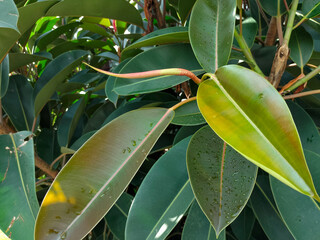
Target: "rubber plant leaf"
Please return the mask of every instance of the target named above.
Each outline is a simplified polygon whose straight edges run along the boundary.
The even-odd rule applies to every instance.
[[[78,150],[61,171],[55,179],[43,201],[37,219],[35,233],[35,240],[44,239],[48,240],[69,239],[82,239],[104,216],[117,200],[128,185],[150,151],[159,137],[171,121],[174,115],[173,109],[153,108],[146,108],[129,112],[120,116],[106,125],[98,131]]]
[[[262,77],[253,71],[237,65],[229,65],[221,67],[217,70],[216,74],[206,74],[203,79],[209,77],[209,79],[201,83],[198,91],[198,95],[197,99],[199,108],[207,122],[216,133],[226,142],[249,160],[281,181],[294,189],[319,201],[320,199],[315,189],[304,155],[297,130],[289,110],[285,102],[279,93]]]

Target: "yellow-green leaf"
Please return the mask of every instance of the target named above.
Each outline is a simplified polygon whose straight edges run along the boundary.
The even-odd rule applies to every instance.
[[[228,65],[218,69],[216,75],[210,74],[206,74],[210,79],[203,82],[200,86],[198,92],[198,102],[199,108],[204,117],[213,130],[225,141],[249,160],[292,188],[315,199],[320,200],[315,188],[309,171],[307,166],[297,131],[289,110],[285,102],[277,91],[262,77],[258,74],[250,70],[240,66],[234,65]]]
[[[100,220],[113,205],[117,200],[130,182],[159,137],[173,118],[174,113],[172,109],[154,108],[149,108],[132,111],[122,115],[105,126],[93,135],[74,155],[65,166],[56,178],[42,203],[37,219],[35,233],[35,240],[82,239]]]

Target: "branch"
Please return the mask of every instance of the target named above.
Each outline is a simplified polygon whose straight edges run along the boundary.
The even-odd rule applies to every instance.
[[[285,99],[292,99],[300,97],[308,96],[309,95],[320,94],[320,90],[318,89],[319,90],[315,90],[304,92],[299,93],[286,96],[282,97]]]
[[[43,160],[35,153],[35,163],[36,167],[37,167],[54,179],[57,176],[58,172],[59,171],[53,170],[51,169],[49,164],[47,163]]]

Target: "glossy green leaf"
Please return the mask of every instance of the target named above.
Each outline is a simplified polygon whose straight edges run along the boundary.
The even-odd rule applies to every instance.
[[[25,6],[20,8],[19,9],[18,30],[19,28],[20,34],[15,30],[11,29],[7,29],[4,31],[0,30],[0,60],[5,56],[22,34],[29,30],[38,19],[42,17],[51,6],[58,2],[54,0],[46,0],[44,1],[36,2]],[[10,0],[5,0],[8,1]]]
[[[113,234],[120,240],[124,240],[125,238],[125,228],[128,216],[128,213],[133,200],[133,197],[125,192],[124,192],[113,206],[105,217],[108,226]]]
[[[298,105],[292,101],[287,101],[287,104],[290,110],[298,131],[302,145],[304,150],[309,150],[314,152],[318,154],[320,154],[320,135],[317,127],[310,116],[308,114],[305,110]]]
[[[249,48],[250,48],[253,46],[257,32],[258,28],[257,22],[251,17],[247,18],[242,22],[242,33],[245,40]],[[238,41],[234,41],[235,46],[239,48],[240,48],[237,42]],[[238,32],[240,31],[240,27],[241,26],[237,25],[236,28],[238,31]]]
[[[19,68],[31,63],[36,62],[43,60],[52,60],[52,57],[50,53],[46,52],[42,52],[34,54],[20,53],[9,53],[10,65],[10,72],[11,72],[18,69]]]
[[[188,214],[182,233],[182,240],[196,240],[194,239],[201,240],[224,240],[226,239],[226,235],[225,230],[221,232],[218,238],[216,238],[216,234],[214,229],[210,224],[210,223],[204,214],[196,201],[194,201],[188,213]]]
[[[254,213],[263,230],[270,240],[276,240],[280,239],[287,240],[295,240],[287,228],[277,209],[276,205],[273,198],[268,177],[269,176],[258,176],[256,186],[250,199],[251,206]]]
[[[281,96],[269,82],[258,74],[250,70],[240,66],[234,65],[228,65],[218,69],[216,75],[208,74],[211,80],[207,80],[200,84],[197,97],[199,109],[210,126],[220,137],[249,160],[283,182],[296,190],[320,200],[317,194],[309,171],[307,167],[298,133],[289,110],[285,102]],[[259,114],[256,113],[259,108]]]
[[[73,135],[75,131],[80,118],[83,113],[86,106],[86,104],[88,100],[88,95],[85,95],[84,97],[80,99],[74,104],[72,106],[68,108],[68,110],[63,116],[59,124],[59,126],[57,134],[59,144],[62,148],[62,146],[66,147],[68,146]]]
[[[9,83],[9,56],[7,55],[0,64],[0,98],[3,98],[5,95],[7,91]]]
[[[106,95],[111,102],[116,106],[117,104],[118,98],[119,98],[118,94],[114,91],[114,88],[116,77],[110,76],[109,75],[105,86],[105,91]],[[117,66],[113,69],[110,71],[117,73],[119,73],[121,70],[129,60],[130,59],[127,59],[123,61]]]
[[[17,25],[19,14],[16,6],[13,0],[4,0],[0,2],[0,9],[2,9],[2,11],[0,13],[0,31],[3,35],[5,33],[6,29],[12,29],[18,32],[19,32]]]
[[[182,126],[177,133],[174,139],[173,145],[177,144],[179,142],[185,138],[192,135],[197,131],[205,125],[197,125],[195,126]]]
[[[141,239],[149,240],[158,239],[165,239],[174,227],[181,219],[194,198],[191,188],[185,163],[186,155],[186,149],[190,139],[189,137],[176,145],[160,158],[151,169],[146,177],[143,181],[134,200],[129,212],[126,228],[126,240]]]
[[[196,198],[201,208],[215,230],[217,235],[231,223],[240,213],[246,204],[254,187],[257,171],[257,167],[251,163],[229,146],[224,143],[212,130],[209,126],[205,126],[195,133],[192,138],[188,147],[187,154],[187,166],[191,184],[193,190]]]
[[[308,18],[312,18],[320,14],[320,2],[317,0],[304,0],[302,5],[302,9],[301,9],[303,14],[307,16]]]
[[[33,96],[32,98],[33,93],[33,89],[28,79],[21,75],[12,75],[10,78],[8,89],[6,96],[2,100],[2,105],[5,111],[8,115],[10,119],[16,130],[20,131],[25,130],[31,131],[34,119]]]
[[[191,12],[192,8],[194,5],[196,1],[197,0],[179,0],[178,6],[178,10],[180,18],[183,24],[184,23],[185,23]]]
[[[285,222],[295,239],[312,239],[317,240],[320,236],[320,231],[319,227],[320,221],[320,212],[319,208],[313,200],[308,197],[296,192],[274,178],[272,176],[270,179],[272,191],[277,205],[281,215]],[[308,164],[310,168],[311,173],[315,180],[315,183],[319,190],[320,183],[319,179],[320,169],[320,155],[314,153],[310,151],[306,150],[305,152]]]
[[[201,66],[208,72],[214,73],[219,67],[225,65],[228,61],[230,55],[234,33],[236,2],[235,0],[218,0],[214,1],[208,0],[198,0],[194,6],[191,15],[189,29],[189,35],[192,48]]]
[[[38,211],[38,203],[35,192],[35,169],[34,162],[33,139],[25,141],[25,139],[33,133],[24,131],[13,134],[0,136],[0,143],[2,147],[0,151],[1,156],[0,167],[0,199],[1,203],[0,214],[0,228],[13,239],[33,239],[33,234],[36,215]]]
[[[79,65],[83,59],[88,53],[87,51],[79,50],[73,50],[75,51],[70,51],[63,54],[51,61],[47,66],[40,77],[37,81],[34,88],[34,100],[35,116],[39,116],[38,115],[43,107],[54,93],[56,90],[57,86],[63,82],[69,74],[73,71],[75,67]]]
[[[282,14],[286,12],[287,11],[283,0],[259,0],[262,7],[264,11],[266,11],[269,15],[273,16],[277,16],[279,9],[279,13]],[[290,6],[292,0],[286,0],[287,5]],[[280,8],[278,7],[279,5],[280,7]]]
[[[90,137],[94,135],[96,131],[92,131],[88,132],[84,134],[73,143],[70,147],[70,149],[75,150],[73,151],[77,151]]]
[[[60,149],[60,147],[57,140],[57,135],[56,130],[52,129],[42,128],[40,134],[37,136],[36,141],[36,145],[37,153],[41,159],[45,161],[49,164],[50,164],[61,154]]]
[[[156,141],[173,118],[174,111],[160,108],[150,108],[130,112],[119,117],[105,126],[93,135],[73,156],[60,172],[51,186],[43,202],[38,215],[35,233],[35,240],[44,239],[48,240],[64,238],[65,239],[82,239],[99,221],[113,205],[128,185]]]
[[[295,29],[292,33],[289,44],[290,52],[290,58],[301,68],[308,62],[312,54],[313,50],[313,39],[311,35],[302,27],[300,27]]]
[[[173,124],[180,125],[189,126],[200,125],[206,123],[206,122],[199,110],[198,106],[196,101],[192,101],[183,105],[175,110],[175,116],[173,120],[172,121]]]
[[[253,212],[250,207],[245,207],[243,211],[241,213],[230,226],[231,226],[232,231],[237,238],[239,240],[249,240],[254,226],[255,220],[255,216]]]
[[[47,12],[46,16],[76,16],[97,17],[115,19],[127,22],[132,23],[139,26],[143,26],[142,21],[140,14],[136,8],[128,2],[124,0],[116,0],[118,1],[110,0],[90,0],[90,2],[83,0],[79,0],[75,2],[74,0],[64,0],[54,6]]]
[[[183,68],[191,71],[196,75],[203,73],[203,71],[195,58],[191,48],[189,44],[176,44],[174,45],[168,45],[157,47],[142,53],[131,59],[122,69],[119,73],[127,73],[148,71],[152,70],[170,68]],[[126,95],[139,94],[159,91],[165,89],[175,86],[189,79],[187,76],[160,76],[159,77],[136,79],[130,79],[116,78],[114,91],[120,95]]]
[[[142,37],[135,42],[124,49],[123,51],[125,51],[136,48],[147,47],[145,46],[161,45],[175,43],[189,43],[188,28],[184,27],[171,27],[169,28],[168,28],[157,30],[146,35]]]

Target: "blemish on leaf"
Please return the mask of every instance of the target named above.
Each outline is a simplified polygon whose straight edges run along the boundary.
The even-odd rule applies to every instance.
[[[49,229],[48,232],[48,234],[57,234],[60,232],[54,229]]]

